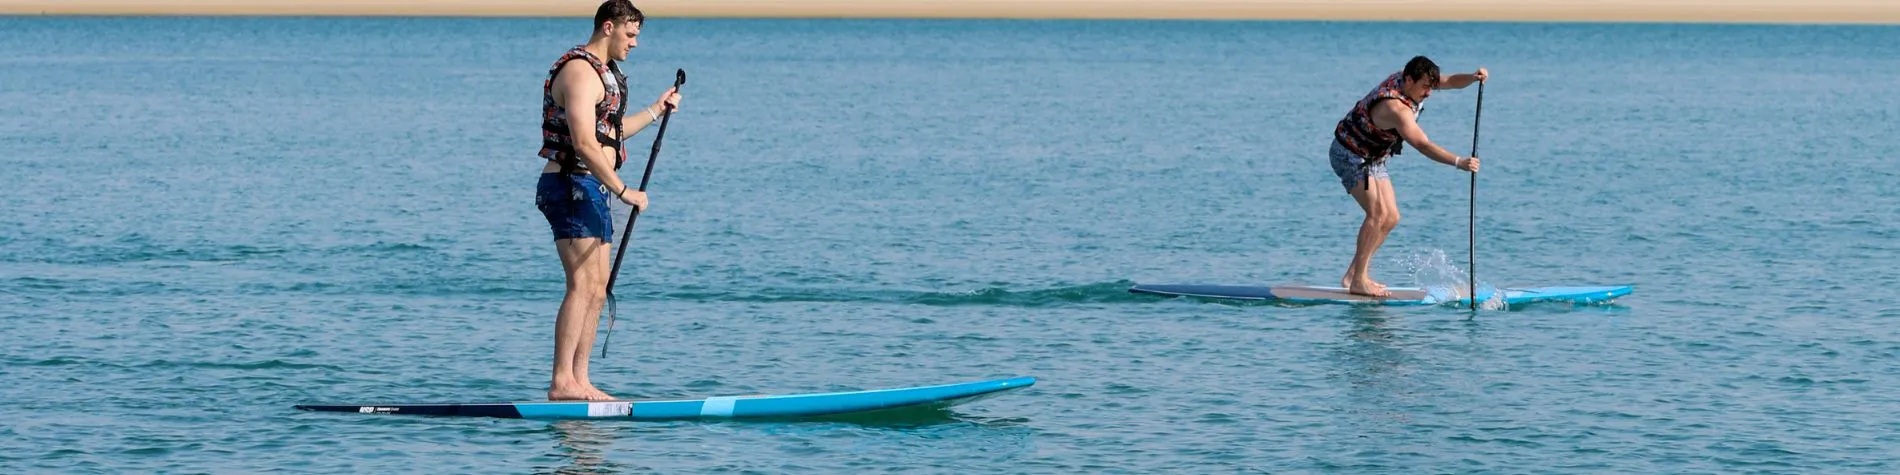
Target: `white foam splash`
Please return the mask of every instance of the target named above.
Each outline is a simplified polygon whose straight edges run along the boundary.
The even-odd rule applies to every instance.
[[[1423,289],[1427,294],[1445,300],[1450,300],[1456,296],[1464,296],[1471,289],[1469,275],[1466,270],[1453,263],[1452,259],[1442,250],[1434,249],[1421,252],[1413,252],[1395,257],[1393,261],[1411,275],[1410,285]],[[1502,292],[1480,280],[1477,284],[1479,294],[1484,295],[1489,291],[1489,297],[1480,304],[1486,310],[1497,310],[1505,308]]]

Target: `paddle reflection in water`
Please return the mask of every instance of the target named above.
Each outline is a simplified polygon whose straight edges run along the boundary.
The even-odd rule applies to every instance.
[[[1391,327],[1398,316],[1392,309],[1370,306],[1356,307],[1345,310],[1349,324],[1335,350],[1336,358],[1342,365],[1336,376],[1342,383],[1343,394],[1338,409],[1347,420],[1339,426],[1359,436],[1377,437],[1411,421],[1406,409],[1420,390],[1416,374],[1419,369],[1416,359],[1408,352],[1403,329],[1396,331]]]
[[[567,461],[563,465],[550,470],[544,469],[537,472],[563,475],[578,474],[603,474],[618,473],[629,469],[607,460],[607,453],[613,448],[613,431],[626,429],[628,425],[608,423],[604,426],[594,421],[580,420],[560,420],[549,424],[556,443],[549,457]]]

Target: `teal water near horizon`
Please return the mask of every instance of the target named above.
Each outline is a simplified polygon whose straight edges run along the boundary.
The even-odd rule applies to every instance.
[[[654,20],[627,65],[636,104],[656,98],[679,67],[687,70],[686,102],[671,126],[620,281],[620,320],[610,356],[594,358],[594,381],[619,397],[664,397],[870,389],[1028,375],[1037,386],[946,411],[864,420],[645,423],[385,417],[294,412],[298,403],[532,400],[543,396],[561,273],[533,199],[540,86],[550,62],[587,33],[577,19],[159,18],[0,18],[0,382],[0,466],[10,473],[460,473],[787,472],[1066,473],[1389,472],[1891,473],[1900,468],[1900,290],[1900,192],[1894,188],[1900,27],[1607,24],[1058,21]],[[1129,295],[1132,283],[1336,284],[1360,216],[1325,164],[1331,128],[1351,102],[1418,53],[1455,72],[1488,67],[1476,205],[1478,281],[1487,285],[1635,284],[1637,292],[1610,305],[1541,304],[1495,311],[1242,304]],[[1454,285],[1467,277],[1468,176],[1408,151],[1391,165],[1404,218],[1374,265],[1390,285]],[[1435,94],[1421,118],[1425,131],[1454,152],[1469,153],[1476,88]],[[634,162],[645,156],[651,130],[630,140]]]

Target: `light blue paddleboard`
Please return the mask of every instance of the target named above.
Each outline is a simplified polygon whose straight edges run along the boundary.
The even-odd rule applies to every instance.
[[[1465,296],[1465,289],[1428,289],[1397,287],[1388,287],[1391,295],[1385,298],[1350,294],[1342,287],[1294,285],[1271,286],[1196,285],[1192,284],[1140,284],[1130,288],[1128,292],[1166,296],[1282,302],[1300,304],[1386,305],[1391,306],[1452,304],[1469,305],[1471,300]],[[1502,299],[1507,306],[1539,302],[1601,303],[1633,293],[1633,285],[1616,286],[1507,287],[1503,289]],[[1496,294],[1492,289],[1478,289],[1479,302],[1491,301]]]
[[[815,417],[914,407],[946,407],[1033,385],[1037,381],[1032,376],[931,386],[841,392],[776,395],[721,396],[697,399],[415,404],[350,404],[296,405],[297,409],[326,412],[487,417],[531,419],[590,419],[665,420],[707,418],[721,419]]]

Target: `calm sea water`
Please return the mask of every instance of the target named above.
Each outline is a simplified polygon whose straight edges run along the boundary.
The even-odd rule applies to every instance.
[[[1231,22],[850,21],[652,21],[629,67],[636,103],[653,100],[681,67],[690,78],[652,181],[653,209],[640,222],[621,277],[621,320],[611,356],[594,360],[594,381],[620,397],[805,392],[935,384],[1024,374],[1042,379],[1035,387],[927,417],[864,421],[631,423],[382,417],[301,413],[290,405],[309,402],[531,400],[543,395],[561,279],[545,224],[532,205],[540,82],[550,61],[588,33],[584,19],[0,18],[0,461],[8,473],[777,472],[1075,473],[1384,472],[1893,472],[1900,469],[1900,290],[1900,192],[1895,192],[1900,27]],[[1330,128],[1352,101],[1414,54],[1428,54],[1451,72],[1487,66],[1475,260],[1486,285],[1636,284],[1636,293],[1609,306],[1534,305],[1503,311],[1243,305],[1128,295],[1131,283],[1335,283],[1344,269],[1360,216],[1325,164]],[[1392,165],[1404,220],[1374,264],[1388,284],[1441,284],[1465,278],[1469,176],[1409,152]],[[1476,88],[1436,94],[1421,119],[1433,139],[1462,154],[1470,149]],[[637,163],[652,132],[632,139]]]

